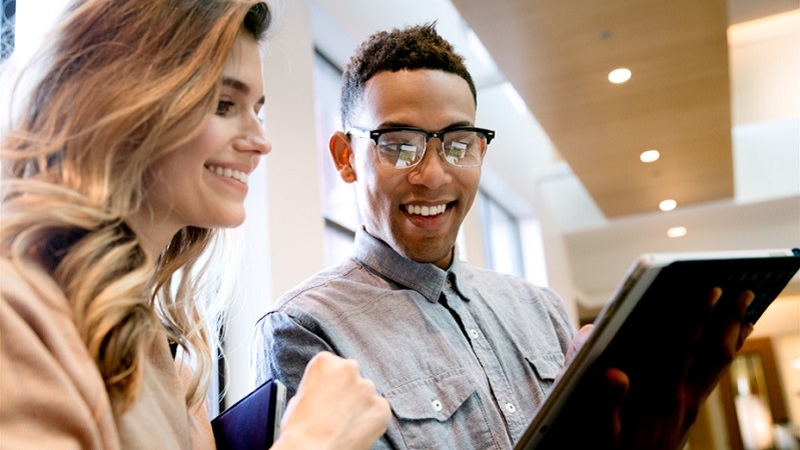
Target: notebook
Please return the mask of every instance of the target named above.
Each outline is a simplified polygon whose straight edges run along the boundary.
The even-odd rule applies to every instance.
[[[717,286],[723,288],[723,296],[738,296],[746,289],[752,290],[756,296],[746,312],[745,320],[755,323],[800,268],[800,249],[777,249],[703,253],[667,253],[642,255],[632,264],[610,300],[594,322],[594,327],[586,342],[566,369],[516,445],[515,450],[540,450],[565,448],[577,434],[591,424],[575,423],[575,413],[592,405],[581,403],[591,388],[589,381],[599,376],[603,367],[617,367],[629,376],[630,388],[625,403],[637,407],[636,411],[652,411],[656,415],[659,396],[671,392],[662,387],[675,380],[680,367],[675,364],[694,344],[688,332],[696,321],[705,321],[702,304],[711,288]]]
[[[216,417],[211,422],[216,444],[217,450],[231,450],[250,449],[257,450],[270,448],[278,436],[279,427],[286,403],[286,388],[280,381],[270,379]]]

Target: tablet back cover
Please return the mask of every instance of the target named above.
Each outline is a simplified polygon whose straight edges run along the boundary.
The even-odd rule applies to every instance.
[[[619,329],[614,331],[606,347],[597,353],[596,359],[587,361],[580,377],[559,382],[571,385],[569,392],[561,391],[560,408],[552,408],[556,400],[548,398],[514,449],[520,450],[573,448],[569,444],[588,426],[579,419],[581,411],[591,407],[584,402],[597,387],[587,380],[600,379],[605,368],[614,367],[623,370],[630,378],[630,389],[626,397],[622,417],[623,427],[634,427],[647,419],[647,414],[658,414],[665,409],[658,407],[673,401],[674,390],[668,387],[679,383],[684,369],[680,363],[696,343],[690,331],[707,318],[704,303],[710,288],[717,286],[722,287],[724,296],[737,296],[748,288],[757,295],[748,309],[744,319],[754,323],[788,283],[800,266],[800,251],[793,256],[704,260],[682,260],[671,263],[660,269],[652,282],[630,312]],[[583,348],[580,353],[588,352],[588,348]],[[626,416],[625,411],[635,412]],[[601,316],[598,320],[608,319]]]
[[[279,381],[270,379],[235,404],[224,411],[211,421],[217,448],[221,450],[229,450],[252,449],[257,450],[270,448],[277,437],[277,430],[286,401],[285,394],[285,388]]]

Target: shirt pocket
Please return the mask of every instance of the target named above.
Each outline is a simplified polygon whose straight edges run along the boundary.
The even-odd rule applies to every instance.
[[[399,423],[400,433],[408,449],[438,449],[491,448],[495,447],[477,392],[476,382],[463,370],[449,371],[431,378],[417,380],[403,385],[384,394],[390,404],[394,414]]]
[[[527,361],[540,381],[544,394],[549,393],[556,378],[562,369],[564,364],[565,357],[562,352],[534,355],[529,355],[525,357]]]

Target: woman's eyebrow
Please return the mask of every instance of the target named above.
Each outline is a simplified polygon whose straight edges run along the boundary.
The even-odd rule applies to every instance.
[[[247,95],[250,93],[250,87],[245,83],[241,81],[234,78],[228,77],[222,77],[222,85],[230,87],[242,93],[242,94]],[[265,102],[265,98],[263,95],[255,104],[263,105]]]
[[[250,93],[250,87],[246,84],[241,81],[234,78],[228,77],[222,77],[222,85],[230,87],[246,95]]]

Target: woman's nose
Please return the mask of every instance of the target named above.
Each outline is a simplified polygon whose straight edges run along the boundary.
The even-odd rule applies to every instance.
[[[271,150],[271,143],[266,136],[266,134],[262,128],[262,132],[258,135],[254,135],[249,138],[249,142],[252,150],[257,152],[263,155],[268,154]]]
[[[237,139],[237,148],[241,151],[250,151],[258,153],[262,155],[268,154],[271,150],[271,143],[268,139],[263,124],[259,121],[257,117],[251,117],[245,126],[246,128],[239,139]]]

